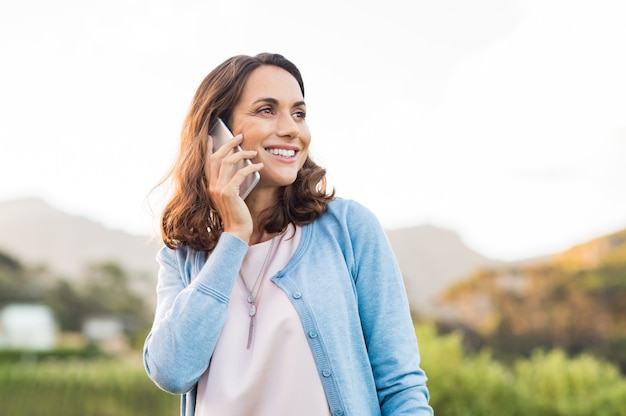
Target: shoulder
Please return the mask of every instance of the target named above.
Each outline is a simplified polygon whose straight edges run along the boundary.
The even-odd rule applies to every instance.
[[[358,220],[374,221],[379,222],[373,212],[366,207],[355,200],[347,199],[335,199],[329,203],[327,213],[329,215],[338,218],[344,218],[349,221]]]
[[[162,271],[169,270],[181,276],[190,276],[194,270],[198,268],[198,264],[203,261],[204,252],[194,250],[184,246],[173,249],[166,246],[163,246],[158,252],[156,258],[160,266]]]
[[[326,213],[311,225],[314,229],[322,233],[316,237],[326,234],[337,240],[345,240],[344,245],[355,239],[364,240],[379,238],[384,232],[382,227],[379,221],[373,212],[363,205],[356,201],[348,199],[336,199],[329,203]]]
[[[177,264],[183,264],[189,259],[190,255],[195,251],[187,247],[179,247],[174,249],[163,245],[157,254],[157,259],[160,263]]]
[[[378,219],[372,211],[357,201],[349,199],[334,199],[328,206],[327,212],[322,217],[323,220],[326,216],[326,220],[337,221],[351,229],[368,228],[373,227],[377,229],[380,228],[380,223]]]

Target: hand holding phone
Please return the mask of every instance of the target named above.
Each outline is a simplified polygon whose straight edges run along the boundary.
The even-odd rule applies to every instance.
[[[213,146],[212,153],[218,149],[229,140],[232,140],[234,137],[232,133],[221,119],[219,117],[216,123],[209,132],[209,134],[213,139]],[[242,199],[246,198],[258,183],[260,179],[260,175],[257,171],[252,174],[247,176],[241,185],[239,190],[239,194]],[[235,168],[240,169],[252,163],[249,159],[245,159],[239,164]],[[235,151],[242,151],[241,146],[237,146]]]

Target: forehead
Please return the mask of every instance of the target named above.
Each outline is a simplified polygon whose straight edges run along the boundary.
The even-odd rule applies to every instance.
[[[246,82],[240,102],[251,102],[261,98],[273,98],[282,101],[302,101],[303,97],[297,80],[287,71],[279,67],[271,65],[264,65],[257,68],[251,73]]]

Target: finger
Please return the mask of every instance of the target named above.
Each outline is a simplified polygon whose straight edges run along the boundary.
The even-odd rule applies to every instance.
[[[253,150],[239,150],[235,151],[225,145],[210,157],[208,172],[208,176],[209,190],[212,195],[224,197],[237,197],[239,188],[247,176],[262,169],[262,165],[250,167],[250,164],[244,162],[244,160],[253,158],[257,155],[257,151]],[[229,149],[229,153],[222,157],[222,153],[225,151],[224,148]]]
[[[228,140],[221,145],[218,149],[210,148],[213,149],[213,153],[220,157],[224,157],[228,154],[232,152],[235,148],[243,142],[243,138],[242,134],[238,134],[230,140]]]
[[[213,148],[215,141],[213,137],[209,135],[208,134],[206,142],[205,159],[208,163],[210,157],[213,153]]]
[[[236,180],[241,179],[241,183],[248,176],[256,172],[260,172],[263,169],[264,165],[263,163],[253,163],[251,164],[245,166],[245,167],[238,170],[237,171],[233,177],[234,178],[236,178]]]
[[[206,175],[208,180],[209,179],[210,169],[209,171],[210,162],[210,158],[213,152],[212,152],[214,140],[212,136],[208,135],[206,146],[205,159],[204,167],[205,177]]]
[[[209,167],[208,172],[209,178],[213,177],[214,179],[220,172],[223,159],[236,153],[237,146],[239,146],[243,140],[243,136],[240,133],[231,140],[228,140],[217,149],[209,154],[209,161],[208,163]],[[209,149],[212,149],[217,144],[213,138],[214,137],[209,136],[213,142]],[[248,153],[245,153],[244,158],[254,157],[255,156]],[[235,159],[239,161],[239,158]]]
[[[236,171],[231,180],[228,186],[235,195],[239,196],[241,187],[245,180],[251,175],[262,170],[264,166],[263,163],[253,163],[255,164],[250,164]]]
[[[262,170],[264,165],[260,163],[243,164],[243,156],[239,154],[245,152],[238,152],[234,155],[230,156],[222,161],[219,171],[216,175],[211,178],[210,189],[214,192],[230,194],[235,195],[246,177]]]
[[[231,181],[229,180],[236,175],[242,170],[244,170],[244,178],[250,173],[247,173],[256,171],[248,169],[250,164],[246,163],[245,160],[254,158],[256,156],[257,152],[253,150],[248,150],[246,151],[239,151],[228,155],[219,162],[219,168],[216,167],[213,172],[215,172],[213,178],[217,178],[218,183],[221,182],[224,184]]]
[[[217,144],[214,138],[210,135],[208,135],[207,144],[207,148],[205,164],[205,174],[209,183],[212,183],[214,179],[218,176],[220,169],[221,165],[221,161],[227,154],[231,150],[227,148],[223,149],[214,149],[214,146]],[[225,143],[226,146],[229,143]]]

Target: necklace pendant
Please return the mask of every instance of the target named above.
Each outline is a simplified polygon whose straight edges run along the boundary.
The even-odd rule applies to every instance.
[[[239,275],[241,278],[244,286],[249,294],[246,299],[250,306],[248,313],[250,318],[247,345],[247,349],[250,349],[254,330],[255,322],[254,322],[257,309],[255,304],[257,295],[259,295],[263,285],[262,278],[267,269],[270,258],[276,241],[276,236],[272,240],[264,261],[254,284],[250,290],[247,285],[245,279],[240,271]]]
[[[252,340],[252,337],[254,329],[254,316],[250,316],[249,330],[248,334],[247,345],[247,349],[250,349]]]

